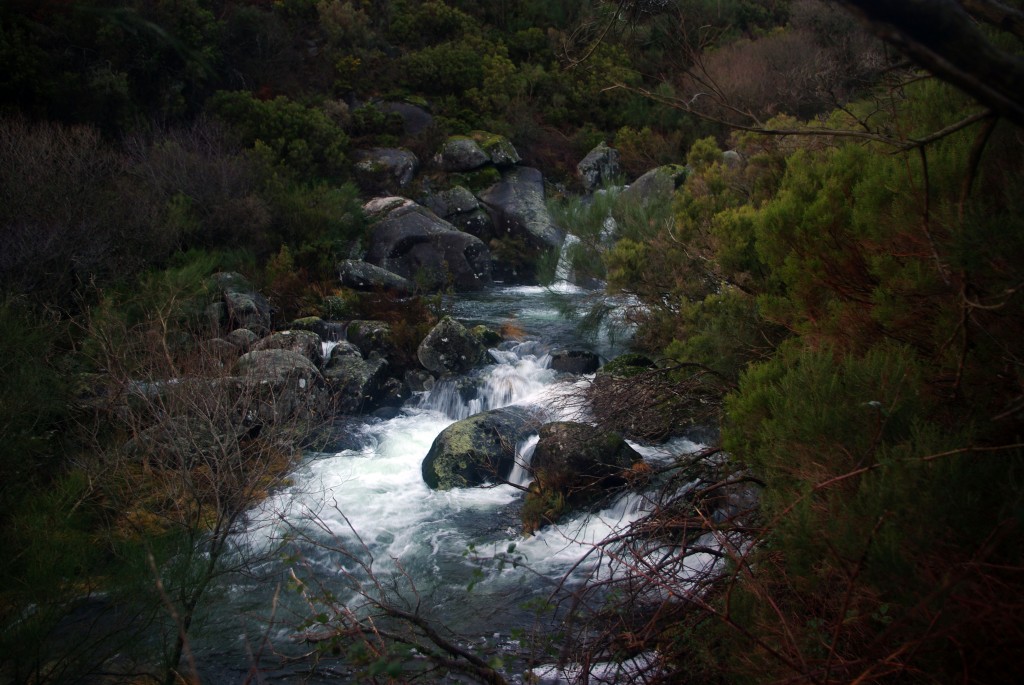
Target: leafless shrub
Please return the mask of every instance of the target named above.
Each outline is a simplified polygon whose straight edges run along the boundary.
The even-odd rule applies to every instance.
[[[877,81],[887,62],[881,43],[840,10],[814,0],[802,0],[794,4],[789,27],[752,39],[743,39],[698,56],[693,67],[684,80],[683,90],[714,117],[741,123],[764,120],[778,114],[791,114],[805,118],[842,105]]]
[[[132,270],[139,256],[133,250],[144,233],[137,230],[146,224],[146,206],[127,206],[117,194],[118,181],[126,168],[126,160],[103,142],[97,130],[87,127],[69,127],[50,123],[31,124],[19,118],[2,118],[0,122],[0,225],[4,233],[4,247],[0,254],[0,282],[10,289],[21,292],[61,292],[96,275],[105,276]]]
[[[196,667],[189,652],[191,630],[202,605],[211,601],[210,592],[217,580],[231,574],[248,574],[275,553],[273,547],[250,547],[242,533],[248,511],[284,479],[309,435],[315,434],[317,417],[305,412],[267,411],[267,405],[293,406],[283,386],[258,377],[228,376],[222,359],[186,332],[173,330],[169,309],[155,309],[143,323],[132,327],[116,316],[96,317],[87,323],[88,346],[84,350],[100,373],[89,377],[90,388],[79,398],[79,440],[89,447],[77,457],[79,470],[88,475],[93,497],[107,513],[111,535],[151,550],[149,557],[157,606],[164,607],[169,641],[160,675],[164,683],[197,682]],[[173,303],[176,293],[164,293]]]

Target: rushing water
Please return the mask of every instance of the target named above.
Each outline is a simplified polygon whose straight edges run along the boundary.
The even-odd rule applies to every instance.
[[[550,351],[567,346],[591,349],[607,359],[620,352],[624,337],[605,328],[590,340],[582,340],[566,312],[586,306],[590,295],[569,285],[554,292],[541,288],[498,288],[473,296],[459,296],[450,304],[456,317],[468,323],[517,329],[521,338],[490,351],[494,362],[466,378],[438,383],[432,390],[409,401],[398,416],[387,420],[371,419],[344,426],[336,449],[310,454],[291,476],[291,483],[249,514],[249,531],[238,539],[241,551],[251,554],[274,549],[284,539],[289,556],[270,555],[255,579],[237,578],[220,590],[205,641],[197,642],[198,657],[207,682],[242,680],[256,661],[263,682],[347,682],[344,661],[310,671],[306,660],[283,666],[279,654],[297,655],[312,648],[296,640],[299,621],[326,609],[318,599],[329,593],[335,598],[332,610],[356,606],[374,578],[388,582],[389,598],[404,605],[417,604],[422,614],[451,628],[465,644],[481,655],[514,655],[520,647],[515,635],[538,624],[531,600],[546,599],[558,582],[574,583],[594,572],[594,562],[579,563],[594,544],[642,514],[646,505],[642,494],[626,495],[596,514],[583,515],[525,538],[520,533],[519,506],[523,492],[509,485],[432,492],[421,479],[421,463],[435,437],[449,424],[480,411],[513,404],[544,408],[553,419],[579,417],[565,406],[564,394],[576,380],[550,369]],[[536,444],[535,436],[518,445],[518,464],[510,480],[523,486],[530,480],[526,466]],[[682,440],[670,447],[676,454],[695,447]],[[647,458],[658,459],[662,453],[640,447]]]

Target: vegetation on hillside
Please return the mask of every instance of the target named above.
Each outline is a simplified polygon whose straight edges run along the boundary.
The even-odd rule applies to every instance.
[[[631,385],[686,399],[662,404],[660,419],[719,423],[728,483],[758,483],[760,507],[740,522],[712,521],[704,499],[657,510],[630,541],[663,539],[684,547],[695,542],[677,529],[693,525],[734,542],[699,597],[662,594],[657,568],[636,567],[632,591],[613,595],[580,633],[579,654],[592,659],[658,653],[651,682],[1003,682],[1013,675],[1024,638],[1018,603],[1024,577],[1024,454],[1022,140],[1011,88],[977,89],[1001,62],[1012,82],[1021,49],[1021,3],[947,2],[941,11],[971,10],[987,47],[978,71],[868,3],[854,2],[893,44],[882,44],[837,6],[812,0],[494,2],[469,0],[142,0],[79,2],[11,0],[0,7],[0,406],[0,538],[7,555],[0,569],[0,679],[38,683],[146,675],[172,684],[187,653],[189,625],[228,555],[229,533],[243,510],[283,478],[297,445],[292,425],[207,439],[260,402],[254,392],[210,392],[218,361],[201,343],[211,273],[241,270],[270,297],[280,322],[350,303],[335,282],[334,263],[360,251],[367,229],[351,168],[355,149],[401,143],[426,158],[447,135],[482,129],[503,134],[567,196],[576,188],[575,164],[602,139],[619,149],[628,181],[657,164],[686,164],[686,181],[665,201],[645,204],[614,190],[587,204],[566,200],[561,211],[581,241],[572,250],[577,270],[635,298],[636,347],[659,362]],[[81,611],[124,628],[75,644],[57,629]],[[163,430],[156,441],[186,444],[187,464],[150,449],[154,462],[131,458],[157,417]],[[411,136],[383,106],[390,101],[429,109],[433,124]],[[136,628],[164,630],[164,644],[138,644]],[[893,45],[935,68],[943,82],[904,59]],[[432,314],[418,301],[410,328]],[[673,430],[662,421],[649,424],[659,437]],[[82,606],[102,592],[102,611]],[[198,384],[160,385],[183,376]]]

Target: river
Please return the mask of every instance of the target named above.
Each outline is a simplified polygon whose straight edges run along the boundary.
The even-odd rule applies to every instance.
[[[420,464],[438,433],[456,420],[479,411],[514,404],[545,408],[552,418],[582,418],[563,398],[578,380],[550,369],[550,351],[561,348],[588,349],[608,359],[626,350],[628,327],[606,323],[584,338],[571,314],[579,314],[600,296],[563,283],[560,288],[496,287],[482,293],[456,296],[447,303],[454,317],[466,323],[517,329],[519,338],[491,350],[493,363],[454,383],[438,383],[430,392],[411,397],[397,416],[386,420],[370,417],[340,424],[330,448],[308,453],[284,487],[248,515],[248,527],[237,539],[239,554],[256,558],[268,553],[249,576],[235,576],[212,592],[208,613],[192,644],[203,682],[365,682],[366,663],[374,661],[352,636],[336,640],[338,655],[325,650],[318,660],[301,657],[317,646],[303,637],[321,639],[355,618],[380,613],[381,605],[396,606],[444,627],[445,638],[500,666],[510,682],[523,682],[521,673],[551,658],[529,636],[552,634],[558,623],[550,608],[558,587],[582,583],[600,573],[594,554],[581,563],[594,544],[641,515],[646,506],[643,494],[624,495],[600,512],[583,514],[526,538],[520,532],[519,506],[524,492],[509,485],[432,492],[422,480]],[[634,444],[652,462],[698,448],[692,442],[677,440],[658,449]],[[416,668],[416,652],[395,658],[397,669]],[[402,631],[401,622],[382,617],[373,625],[383,630]],[[525,465],[536,442],[535,438],[517,446]],[[528,483],[528,471],[517,468],[511,480]],[[426,682],[470,682],[450,675]]]

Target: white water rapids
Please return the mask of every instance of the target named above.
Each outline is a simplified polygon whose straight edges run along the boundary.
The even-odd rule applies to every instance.
[[[495,327],[512,319],[525,332],[524,342],[506,343],[490,352],[494,362],[471,376],[438,382],[430,392],[411,399],[394,419],[370,419],[348,427],[343,449],[309,454],[284,487],[249,515],[250,530],[240,542],[249,552],[270,549],[283,538],[305,537],[317,543],[286,546],[292,557],[272,562],[271,576],[300,578],[339,595],[342,605],[355,596],[350,585],[354,577],[369,582],[369,574],[398,581],[399,588],[430,608],[431,618],[444,623],[483,651],[515,651],[514,630],[531,627],[537,616],[523,603],[547,597],[559,582],[575,583],[599,573],[597,554],[580,564],[594,545],[641,516],[649,506],[643,493],[628,493],[598,512],[587,512],[523,538],[518,511],[523,492],[509,485],[433,491],[422,481],[421,463],[437,434],[455,421],[485,410],[511,405],[546,408],[551,420],[581,419],[577,412],[566,409],[563,395],[578,380],[552,371],[549,338],[562,345],[575,340],[571,327],[541,288],[510,288],[455,303],[458,318]],[[224,591],[237,610],[267,619],[267,602],[281,587],[240,580]],[[283,651],[296,634],[295,618],[311,607],[278,596],[279,609],[267,637]],[[518,445],[518,464],[509,481],[523,486],[529,482],[528,460],[536,444],[535,436]],[[678,440],[658,450],[633,445],[653,462],[698,448],[691,442]],[[236,648],[250,650],[254,626],[235,632]],[[605,356],[615,356],[607,335],[592,346]],[[517,564],[494,564],[495,558],[506,558],[514,549]],[[232,649],[223,644],[209,656],[222,659]],[[291,682],[295,673],[286,671],[271,682]],[[563,294],[582,299],[582,292],[564,286]],[[313,677],[308,683],[338,679]]]

